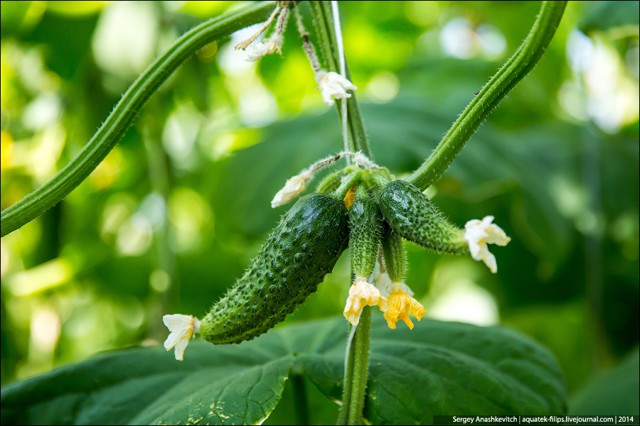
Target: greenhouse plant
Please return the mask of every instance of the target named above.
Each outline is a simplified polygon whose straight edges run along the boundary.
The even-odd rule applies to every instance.
[[[638,2],[353,2],[293,0],[253,2],[2,2],[1,250],[2,305],[1,424],[639,424],[639,285]]]

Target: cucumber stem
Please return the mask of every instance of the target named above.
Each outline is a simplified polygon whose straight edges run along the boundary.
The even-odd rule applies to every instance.
[[[340,72],[339,68],[338,47],[334,27],[330,2],[316,1],[310,1],[309,3],[316,29],[316,34],[320,48],[325,61],[325,65],[329,71]],[[369,159],[373,160],[371,154],[367,137],[365,132],[362,118],[356,98],[356,94],[353,92],[351,97],[347,99],[347,120],[350,137],[350,143],[349,150],[354,152],[359,151],[366,155]],[[340,118],[342,116],[342,110],[340,101],[336,103]],[[345,62],[345,72],[348,79],[350,79],[348,66]]]
[[[342,403],[337,423],[339,425],[354,425],[363,424],[362,414],[364,406],[368,373],[370,346],[371,314],[371,307],[367,306],[362,311],[358,326],[355,327],[355,332],[350,334],[351,339],[347,346],[347,360],[346,364]]]
[[[362,424],[362,412],[364,405],[368,371],[371,318],[371,307],[365,307],[361,314],[360,321],[354,332],[350,334],[345,365],[345,374],[342,403],[337,424]],[[340,72],[340,66],[339,47],[336,38],[335,30],[330,2],[313,1],[309,2],[316,28],[319,45],[329,71]],[[372,157],[355,93],[346,100],[347,110],[345,115],[341,103],[336,103],[341,120],[346,115],[347,126],[350,136],[348,150],[355,152],[360,151],[372,161]],[[343,196],[360,179],[360,175],[357,171],[354,176],[347,176],[340,187],[336,192]],[[344,63],[344,74],[349,77],[348,67]]]
[[[544,1],[539,13],[528,35],[513,55],[496,73],[478,93],[459,116],[436,148],[423,164],[406,179],[423,191],[441,176],[481,124],[497,106],[510,90],[532,70],[542,56],[554,35],[563,15],[567,1]]]

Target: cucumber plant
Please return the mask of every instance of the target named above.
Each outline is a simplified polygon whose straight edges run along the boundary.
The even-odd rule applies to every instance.
[[[209,43],[223,38],[244,27],[266,20],[256,33],[236,47],[247,51],[249,61],[255,61],[266,55],[282,52],[285,25],[293,10],[304,48],[325,103],[337,106],[341,114],[345,151],[316,163],[288,180],[272,201],[272,208],[284,205],[304,192],[316,171],[343,158],[353,161],[320,182],[315,192],[299,199],[276,226],[246,271],[201,320],[187,315],[166,315],[163,320],[171,332],[164,345],[167,350],[175,348],[175,358],[182,360],[187,345],[195,333],[213,344],[239,343],[263,334],[283,320],[312,294],[348,246],[354,278],[343,314],[353,328],[346,356],[342,404],[338,423],[354,424],[363,423],[364,397],[367,385],[371,307],[378,307],[391,329],[400,319],[410,328],[414,327],[409,315],[419,320],[426,313],[405,282],[406,266],[405,239],[438,253],[468,254],[486,264],[492,272],[498,271],[495,257],[488,251],[487,244],[507,245],[509,238],[493,221],[493,216],[468,221],[462,229],[453,225],[423,193],[446,169],[480,124],[505,96],[537,63],[555,32],[564,11],[565,2],[544,2],[529,35],[515,53],[466,107],[428,159],[406,179],[399,179],[373,162],[354,92],[358,88],[348,78],[336,2],[309,2],[320,48],[319,56],[305,28],[295,0],[274,3],[262,2],[201,25],[184,35],[131,86],[85,149],[54,178],[16,204],[2,211],[2,236],[12,232],[30,221],[58,202],[90,174],[123,135],[146,100],[190,55]],[[263,41],[257,40],[271,26],[275,27]]]
[[[326,274],[330,272],[347,245],[350,249],[352,272],[355,277],[344,311],[344,317],[356,327],[365,306],[378,306],[393,329],[400,318],[412,329],[409,313],[419,320],[426,312],[421,304],[412,297],[412,292],[404,282],[406,258],[402,237],[439,253],[463,253],[475,250],[479,243],[471,239],[469,231],[455,228],[415,185],[402,180],[395,180],[389,171],[373,163],[361,153],[344,152],[319,161],[287,181],[284,188],[277,193],[271,206],[285,204],[304,191],[314,172],[344,157],[353,156],[357,162],[327,176],[317,187],[318,192],[306,196],[297,201],[273,231],[245,273],[210,310],[202,320],[185,319],[187,326],[174,328],[170,325],[172,316],[165,316],[165,322],[171,333],[165,344],[167,351],[176,346],[176,359],[182,360],[185,346],[176,343],[187,342],[196,331],[206,340],[214,344],[235,343],[251,339],[265,332],[283,320],[315,290]],[[509,237],[494,241],[489,239],[491,228],[472,228],[482,241],[483,257],[491,255],[486,248],[486,242],[506,244]],[[391,282],[379,289],[371,282],[377,264],[386,271]]]

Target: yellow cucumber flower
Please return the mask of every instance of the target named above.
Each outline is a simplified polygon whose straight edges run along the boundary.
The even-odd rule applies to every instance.
[[[420,303],[411,296],[411,290],[402,282],[392,283],[391,291],[386,300],[380,307],[388,324],[389,328],[396,329],[396,324],[398,320],[402,320],[412,330],[414,326],[408,314],[413,315],[419,321],[427,312]]]

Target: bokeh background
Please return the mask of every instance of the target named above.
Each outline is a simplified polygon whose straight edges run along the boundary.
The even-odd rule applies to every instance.
[[[2,313],[2,385],[112,349],[161,343],[167,335],[160,316],[173,311],[200,316],[240,275],[286,207],[271,210],[269,202],[286,179],[320,157],[342,149],[337,113],[323,104],[293,22],[287,30],[282,59],[277,54],[251,64],[233,46],[253,31],[245,29],[227,40],[207,46],[178,70],[145,106],[133,127],[89,178],[51,211],[1,240]],[[513,240],[506,248],[495,248],[500,272],[496,276],[471,258],[438,256],[411,245],[408,282],[433,318],[486,325],[503,324],[530,336],[554,353],[564,371],[573,413],[638,414],[638,192],[638,2],[570,2],[556,36],[536,69],[513,91],[474,136],[444,176],[426,193],[457,225],[491,214]],[[2,128],[1,203],[4,210],[54,175],[83,147],[137,75],[187,29],[238,4],[222,2],[61,2],[2,2],[1,87]],[[427,156],[459,113],[526,35],[540,5],[535,2],[348,2],[341,4],[345,49],[375,160],[399,176],[413,171]],[[346,252],[331,275],[286,323],[340,315],[349,287],[349,260]]]

